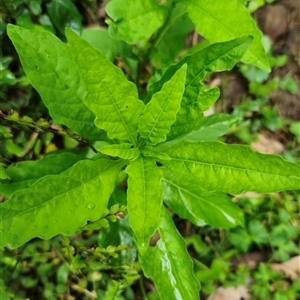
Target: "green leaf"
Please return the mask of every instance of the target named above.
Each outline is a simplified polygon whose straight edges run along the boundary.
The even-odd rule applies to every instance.
[[[50,17],[52,21],[61,34],[64,35],[65,28],[67,27],[72,28],[75,32],[80,33],[82,28],[81,20],[82,18],[81,14],[78,11],[76,7],[72,1],[70,0],[55,0],[48,4],[47,5],[47,10]]]
[[[178,63],[169,67],[160,80],[149,87],[149,96],[160,91],[164,83],[168,81],[181,66],[186,63],[188,66],[186,78],[185,90],[181,103],[181,107],[176,117],[176,121],[172,126],[166,140],[171,140],[179,136],[187,133],[194,129],[199,123],[203,116],[203,110],[206,110],[217,98],[219,94],[218,89],[207,90],[203,88],[201,83],[199,83],[209,72],[218,72],[232,69],[245,53],[252,41],[252,37],[243,37],[227,42],[213,44],[191,55],[184,58]]]
[[[167,169],[164,169],[163,175],[164,199],[165,203],[181,217],[187,219],[196,225],[202,226],[206,223],[215,227],[228,229],[239,225],[244,226],[244,218],[243,211],[235,205],[227,195],[220,192],[204,192],[196,185],[191,184],[179,179]]]
[[[129,218],[129,222],[137,241],[137,245],[140,252],[143,256],[148,247],[149,241],[155,232],[159,224],[163,190],[161,183],[162,174],[159,168],[157,167],[154,159],[147,157],[145,158],[141,156],[139,158],[131,162],[125,171],[129,174],[127,195]]]
[[[218,87],[214,87],[212,88],[201,88],[201,89],[198,95],[197,101],[199,105],[199,107],[203,112],[207,110],[217,101],[220,96],[220,91]]]
[[[227,133],[231,126],[239,121],[239,118],[233,115],[221,114],[217,113],[204,118],[199,125],[199,129],[194,130],[184,137],[184,140],[197,141],[211,141],[216,140]]]
[[[133,238],[133,234],[128,221],[128,215],[123,219],[121,219],[114,223],[110,223],[109,228],[101,230],[98,240],[102,247],[107,247],[111,245],[117,246],[122,245],[127,245],[132,247],[126,250],[122,250],[120,257],[116,260],[119,265],[126,264],[130,266],[134,263],[137,257],[137,250],[135,246],[135,242]]]
[[[186,35],[194,29],[194,25],[189,18],[187,12],[185,5],[177,3],[171,14],[171,15],[159,38],[153,46],[151,53],[151,60],[155,65],[160,67],[164,66],[168,66],[169,64],[174,63],[174,61],[177,56],[184,47],[186,39]]]
[[[48,32],[29,30],[9,24],[8,27],[8,34],[14,45],[20,57],[22,65],[31,83],[40,94],[52,117],[56,122],[67,126],[81,135],[91,140],[101,140],[103,136],[104,132],[98,129],[94,124],[95,115],[82,103],[85,92],[79,83],[81,80],[71,55],[69,47],[52,34]]]
[[[10,179],[9,175],[8,175],[4,166],[1,162],[0,164],[0,179],[3,180]],[[0,186],[1,188],[1,194],[3,194],[2,191],[2,186]],[[1,180],[0,182],[1,184]]]
[[[171,126],[176,121],[176,115],[180,108],[180,104],[185,86],[185,82],[187,65],[185,63],[174,75],[170,80],[165,83],[160,91],[152,96],[151,100],[145,107],[144,113],[139,122],[139,131],[142,142],[144,144],[154,145],[165,140]]]
[[[212,43],[227,41],[243,36],[251,35],[254,39],[252,44],[242,59],[243,62],[252,64],[270,73],[270,68],[262,43],[262,35],[255,22],[246,8],[235,0],[221,0],[212,2],[204,0],[179,0],[187,5],[187,9],[191,19],[195,24],[198,32],[206,38]]]
[[[166,7],[159,4],[157,0],[133,0],[129,1],[121,0],[112,0],[106,7],[106,12],[112,18],[107,22],[109,25],[109,33],[112,38],[125,41],[129,44],[134,44],[140,41],[148,40],[154,32],[162,26],[165,18],[166,11]]]
[[[157,150],[154,148],[150,146],[146,146],[142,148],[142,154],[147,157],[150,157],[157,158],[159,161],[160,159],[165,160],[170,160],[170,158],[166,154],[162,152]]]
[[[124,161],[113,161],[104,159],[100,159],[95,161],[87,160],[80,161],[72,167],[58,175],[53,175],[45,176],[27,189],[15,192],[8,201],[1,203],[0,230],[0,246],[8,245],[13,248],[18,247],[34,237],[39,237],[44,239],[48,239],[58,234],[63,234],[70,235],[85,224],[87,220],[94,221],[100,218],[107,204],[109,198],[115,186],[115,179],[120,170],[124,165]]]
[[[82,31],[82,38],[85,40],[104,54],[110,61],[114,61],[115,57],[118,55],[124,56],[126,59],[126,56],[130,56],[132,51],[131,50],[131,46],[124,42],[116,40],[110,37],[107,30],[99,27],[100,28],[87,28]]]
[[[72,166],[80,160],[85,159],[82,156],[69,152],[50,153],[41,159],[34,161],[26,161],[20,162],[14,165],[9,166],[6,170],[7,174],[12,179],[7,183],[0,183],[1,193],[2,194],[8,197],[15,191],[29,187],[39,179],[47,175],[53,175],[58,174],[64,171]]]
[[[161,298],[161,299],[176,300],[181,299],[198,300],[200,286],[198,281],[193,274],[193,263],[186,249],[186,245],[184,240],[177,231],[172,219],[166,209],[162,209],[161,218],[159,229],[160,238],[155,247],[149,247],[145,255],[140,256],[141,265],[145,275],[153,280]]]
[[[246,191],[255,191],[263,193],[267,193],[300,188],[300,166],[286,161],[279,156],[262,154],[254,151],[251,147],[242,145],[229,145],[218,142],[202,142],[196,143],[185,141],[172,146],[166,152],[172,160],[163,161],[163,164],[177,176],[183,180],[192,182],[198,185],[202,190],[215,191],[222,191],[227,193],[236,194]]]
[[[119,157],[123,159],[133,159],[138,157],[140,152],[138,148],[133,148],[133,146],[131,144],[127,143],[121,143],[123,144],[106,145],[99,149],[100,152],[107,155],[115,157]]]
[[[100,128],[106,130],[107,134],[110,139],[116,139],[129,141],[136,146],[136,141],[138,122],[144,108],[144,103],[138,99],[137,89],[133,83],[128,81],[120,69],[112,64],[101,52],[91,46],[69,29],[66,29],[66,35],[71,49],[72,55],[77,65],[77,69],[81,76],[81,82],[85,95],[83,102],[96,116],[95,124]]]

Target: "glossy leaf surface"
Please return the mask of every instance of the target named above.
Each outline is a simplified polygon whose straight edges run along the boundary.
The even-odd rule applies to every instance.
[[[161,299],[176,300],[183,300],[187,299],[192,300],[198,300],[200,286],[198,281],[195,277],[193,271],[193,263],[187,251],[185,242],[178,232],[174,224],[172,219],[166,209],[163,209],[161,215],[161,219],[159,227],[160,241],[159,239],[155,247],[149,247],[145,255],[140,257],[141,265],[145,275],[153,280],[161,298]]]
[[[65,234],[69,235],[85,224],[87,220],[94,221],[100,218],[106,206],[110,196],[115,186],[115,179],[120,170],[124,165],[124,161],[113,161],[104,159],[100,159],[95,161],[87,160],[80,161],[72,167],[58,175],[53,175],[45,176],[27,189],[21,190],[13,194],[11,198],[0,205],[1,212],[0,221],[0,236],[1,246],[8,245],[14,248],[23,244],[34,237],[40,237],[44,239],[48,239],[58,234]]]
[[[246,63],[250,63],[264,70],[269,72],[270,70],[269,64],[262,44],[262,34],[259,30],[254,20],[251,16],[247,8],[246,8],[235,0],[226,0],[212,1],[214,2],[203,0],[179,0],[186,4],[189,15],[191,19],[195,24],[198,32],[210,41],[210,43],[214,43],[231,40],[239,37],[251,35],[254,39],[252,44],[241,60]]]
[[[70,30],[66,30],[66,35],[71,48],[72,55],[76,63],[78,72],[81,74],[81,84],[85,95],[83,102],[96,116],[95,124],[100,128],[105,130],[109,138],[128,141],[135,145],[136,141],[138,122],[144,108],[143,102],[138,99],[137,88],[133,83],[128,81],[120,69],[112,64],[101,52],[94,48]]]
[[[109,32],[112,37],[116,39],[125,41],[129,44],[132,44],[149,39],[156,30],[163,25],[166,12],[166,7],[162,6],[155,0],[142,0],[144,1],[136,0],[127,1],[121,0],[112,0],[106,7],[106,13],[113,19],[109,23]]]
[[[149,157],[140,156],[139,158],[131,162],[125,171],[129,174],[127,195],[129,218],[130,225],[136,238],[139,251],[143,256],[148,247],[149,241],[155,232],[159,224],[163,190],[161,183],[162,174],[160,169],[156,165],[155,160]]]
[[[8,175],[11,179],[7,182],[1,184],[0,187],[1,194],[2,194],[8,197],[14,192],[21,189],[26,188],[35,183],[38,179],[47,175],[51,175],[58,174],[62,172],[71,167],[78,161],[85,158],[81,156],[70,152],[59,152],[57,153],[51,153],[39,160],[33,161],[26,161],[20,162],[14,165],[9,166],[6,170]]]
[[[45,31],[39,31],[29,30],[9,24],[8,27],[8,34],[14,45],[19,55],[23,67],[31,83],[40,94],[44,103],[49,110],[50,114],[55,121],[59,123],[67,126],[81,135],[91,140],[101,140],[104,133],[94,125],[95,116],[83,103],[85,92],[82,88],[81,82],[81,78],[76,67],[76,65],[72,59],[69,47],[52,34]]]
[[[185,63],[174,75],[169,81],[165,83],[160,91],[152,96],[151,100],[145,107],[144,113],[139,122],[139,129],[140,137],[143,142],[150,145],[154,145],[165,140],[171,126],[176,121],[176,115],[180,108],[180,104],[185,86],[186,70],[187,66]]]
[[[204,192],[196,185],[179,179],[175,176],[170,171],[165,169],[163,177],[164,197],[164,202],[181,217],[187,219],[196,225],[202,226],[204,222],[215,227],[228,229],[239,225],[244,226],[244,217],[243,212],[240,208],[236,206],[226,194],[219,192]]]
[[[129,143],[123,143],[121,144],[116,144],[104,146],[98,150],[102,153],[110,156],[117,157],[124,159],[133,159],[138,157],[140,152],[138,148],[133,148],[133,146]]]
[[[211,191],[222,191],[227,193],[236,194],[246,191],[255,191],[263,193],[268,193],[282,190],[295,189],[300,188],[300,166],[286,161],[279,156],[262,154],[254,151],[251,147],[240,145],[229,145],[218,142],[203,142],[195,143],[184,141],[173,146],[166,151],[171,160],[163,161],[163,164],[172,171],[175,175],[183,180],[188,180],[198,185],[200,189]]]
[[[203,116],[203,109],[205,110],[216,98],[218,92],[214,89],[211,94],[206,94],[206,97],[201,98],[201,91],[202,87],[199,83],[205,76],[209,72],[230,70],[242,57],[248,48],[252,41],[252,37],[243,37],[227,42],[213,44],[191,55],[184,58],[178,63],[169,67],[160,80],[149,87],[149,95],[152,95],[160,90],[165,82],[167,82],[180,67],[185,63],[188,65],[184,95],[181,103],[181,107],[177,115],[175,123],[172,126],[166,140],[171,140],[179,136],[187,133],[194,129],[199,123]]]

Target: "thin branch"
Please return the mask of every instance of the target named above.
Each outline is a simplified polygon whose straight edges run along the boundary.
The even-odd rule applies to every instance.
[[[90,148],[94,152],[97,154],[99,153],[95,148],[94,146],[90,144],[90,142],[86,140],[78,134],[70,132],[55,125],[51,125],[47,120],[41,119],[40,120],[36,122],[30,118],[29,117],[21,118],[17,112],[12,111],[7,115],[5,115],[0,109],[0,119],[4,120],[7,122],[18,124],[18,125],[34,129],[38,132],[49,132],[53,133],[57,135],[70,137],[71,138],[75,140],[81,144],[86,146]]]

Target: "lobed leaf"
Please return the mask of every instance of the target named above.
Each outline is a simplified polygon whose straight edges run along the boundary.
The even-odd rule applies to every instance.
[[[163,198],[165,203],[181,217],[187,219],[199,227],[206,223],[215,227],[228,229],[239,225],[244,226],[244,215],[242,210],[234,204],[226,194],[219,192],[206,192],[201,190],[198,186],[179,179],[168,170],[164,169],[163,176],[164,197]]]
[[[212,2],[204,0],[178,0],[186,4],[189,15],[191,19],[194,23],[199,33],[209,40],[212,43],[221,42],[231,40],[242,36],[251,35],[254,39],[252,44],[241,60],[246,63],[250,63],[268,72],[270,72],[269,64],[262,43],[262,32],[258,29],[254,20],[251,16],[247,8],[235,0],[221,0]]]
[[[97,128],[94,124],[95,115],[83,104],[85,92],[82,88],[80,75],[72,58],[69,47],[52,34],[45,31],[28,30],[8,23],[8,35],[12,41],[19,55],[23,68],[31,83],[41,96],[44,103],[49,110],[51,117],[58,123],[65,125],[78,133],[87,139],[95,141],[101,140],[105,137],[105,133]]]
[[[149,39],[153,33],[163,25],[165,17],[167,11],[165,6],[160,5],[157,0],[133,0],[129,1],[121,0],[112,0],[106,7],[107,14],[113,19],[109,21],[109,33],[112,38],[125,41],[129,44],[134,44],[140,41],[144,41]]]
[[[130,165],[125,169],[129,176],[128,181],[128,186],[127,197],[129,217],[129,222],[137,241],[137,246],[142,256],[148,248],[149,241],[155,232],[159,224],[163,190],[161,183],[161,179],[162,175],[160,170],[156,165],[155,160],[149,157],[140,156],[140,157],[130,163]]]
[[[99,149],[100,152],[107,155],[124,159],[134,159],[138,157],[140,153],[139,149],[137,148],[133,148],[133,146],[129,143],[124,143],[120,144],[116,144],[103,146],[103,147]]]
[[[193,271],[193,263],[187,251],[185,242],[178,232],[168,212],[163,208],[161,215],[161,219],[159,229],[160,238],[155,247],[149,247],[145,254],[139,258],[145,275],[153,280],[161,299],[175,300],[184,299],[195,300],[199,299],[199,292],[200,286],[198,281],[195,277]]]
[[[157,143],[165,141],[167,135],[170,130],[171,125],[175,122],[177,114],[180,108],[180,104],[185,86],[185,82],[187,65],[185,63],[172,77],[169,81],[167,81],[159,92],[153,95],[151,100],[145,107],[144,113],[139,122],[139,133],[143,144],[156,145]]]
[[[172,146],[166,152],[172,160],[163,160],[163,164],[169,169],[178,177],[185,181],[189,181],[198,185],[200,189],[211,191],[222,191],[227,193],[236,194],[246,191],[255,191],[263,193],[267,193],[300,188],[300,166],[286,161],[279,156],[262,154],[254,151],[249,146],[239,145],[229,145],[218,142],[200,142],[196,143],[185,141]]]
[[[136,87],[133,83],[128,81],[120,69],[112,64],[101,52],[91,46],[69,29],[66,29],[66,34],[71,50],[72,55],[77,66],[77,70],[81,75],[81,83],[85,96],[83,100],[84,104],[96,115],[95,123],[97,127],[105,130],[110,139],[117,139],[121,141],[129,141],[135,146],[139,119],[144,108],[143,102],[139,100]]]
[[[0,246],[8,245],[13,248],[18,247],[34,237],[39,237],[44,239],[48,239],[58,234],[65,234],[69,235],[85,224],[87,220],[94,221],[100,218],[114,189],[116,176],[124,165],[124,161],[115,161],[104,159],[100,159],[95,161],[87,160],[80,161],[67,170],[57,175],[51,175],[43,177],[30,187],[26,189],[15,192],[8,201],[0,204],[1,211],[0,220]]]
[[[185,89],[181,103],[180,109],[176,117],[176,120],[167,136],[167,140],[171,140],[179,136],[187,133],[194,129],[199,123],[203,116],[203,111],[207,109],[207,107],[215,101],[219,93],[217,89],[205,90],[199,82],[210,72],[218,72],[232,69],[245,53],[252,41],[252,37],[242,37],[234,40],[222,43],[217,43],[209,46],[191,55],[184,58],[178,63],[169,67],[160,80],[149,87],[149,96],[161,90],[163,84],[172,78],[173,74],[184,64],[188,65],[186,78]]]
[[[77,161],[84,159],[84,157],[70,152],[59,152],[57,153],[50,153],[41,159],[34,161],[26,161],[20,162],[14,165],[9,166],[6,171],[11,180],[8,182],[4,182],[0,184],[1,194],[8,197],[14,192],[18,190],[23,189],[28,187],[34,183],[39,179],[47,175],[53,175],[58,174],[73,166]]]

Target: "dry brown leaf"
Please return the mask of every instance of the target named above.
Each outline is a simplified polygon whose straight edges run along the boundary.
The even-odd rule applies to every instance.
[[[257,141],[251,143],[252,148],[257,151],[269,154],[279,154],[284,152],[284,145],[278,141],[277,140],[266,137],[264,134],[259,134],[258,139]]]
[[[300,256],[296,256],[285,262],[278,264],[280,263],[276,263],[270,264],[270,267],[275,270],[279,272],[283,272],[286,276],[292,279],[296,279],[299,277],[300,273]]]
[[[249,292],[247,287],[242,285],[235,288],[233,287],[227,288],[219,287],[214,294],[210,295],[207,300],[242,300],[240,299],[246,300],[250,298]]]

